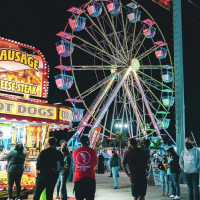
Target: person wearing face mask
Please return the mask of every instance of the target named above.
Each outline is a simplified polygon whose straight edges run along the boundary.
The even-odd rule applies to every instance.
[[[180,162],[180,167],[184,170],[185,174],[185,176],[188,188],[189,200],[199,200],[199,190],[198,186],[199,182],[200,162],[200,152],[197,148],[193,146],[193,140],[191,137],[187,137],[185,140],[186,144],[186,148],[183,150],[181,154],[179,164]]]

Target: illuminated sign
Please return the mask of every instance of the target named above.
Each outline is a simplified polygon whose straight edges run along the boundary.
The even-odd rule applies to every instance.
[[[94,128],[90,136],[90,147],[94,149],[95,146],[101,130],[101,127],[97,127],[95,128]]]
[[[60,108],[59,111],[59,120],[66,121],[67,121],[71,122],[72,120],[72,111],[68,109],[64,108]]]
[[[57,118],[57,107],[48,106],[35,104],[26,103],[22,102],[12,101],[0,99],[0,113],[7,114],[23,116],[30,117],[43,118],[47,119],[56,120]]]
[[[39,50],[31,46],[23,44],[13,41],[5,39],[0,37],[0,91],[6,91],[14,93],[23,94],[40,97],[47,97],[48,91],[48,68],[45,61],[44,57]]]

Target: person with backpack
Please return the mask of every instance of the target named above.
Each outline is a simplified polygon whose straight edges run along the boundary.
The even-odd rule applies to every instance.
[[[59,174],[60,171],[64,165],[64,162],[62,153],[55,148],[56,143],[56,139],[54,137],[50,137],[49,139],[48,137],[47,145],[46,143],[47,148],[41,151],[37,159],[36,170],[37,175],[36,182],[36,186],[34,194],[33,200],[39,200],[42,193],[45,188],[46,188],[46,199],[48,200],[52,200],[53,198],[54,187],[55,187]]]
[[[186,148],[181,153],[179,162],[180,166],[184,171],[185,172],[185,176],[188,188],[189,200],[199,200],[199,187],[198,189],[199,181],[200,163],[200,152],[197,148],[193,146],[193,140],[191,137],[187,137],[185,140],[186,144]]]
[[[10,200],[12,199],[12,190],[14,182],[15,182],[17,189],[17,199],[20,199],[21,185],[21,179],[24,169],[24,164],[26,156],[23,145],[21,142],[16,142],[16,143],[13,150],[11,150],[4,158],[3,156],[3,160],[7,160],[8,161],[7,166],[7,171],[8,189],[8,195]]]
[[[169,163],[170,168],[171,176],[170,174],[171,182],[171,196],[168,197],[175,200],[179,200],[180,198],[180,192],[179,179],[179,175],[181,171],[181,169],[179,163],[179,157],[174,150],[174,148],[172,147],[167,150],[168,154],[170,157],[170,165]]]
[[[113,189],[118,189],[118,181],[117,176],[119,169],[119,160],[118,155],[114,152],[116,151],[112,151],[112,156],[110,162],[110,166],[112,170],[113,180],[114,178],[114,184]]]
[[[71,160],[68,148],[63,148],[62,151],[62,153],[64,157],[64,166],[60,172],[59,177],[60,177],[61,185],[61,199],[63,200],[67,200],[67,190],[66,185],[69,174],[69,170],[71,165]]]

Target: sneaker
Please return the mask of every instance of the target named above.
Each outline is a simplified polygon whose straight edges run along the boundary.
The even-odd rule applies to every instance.
[[[60,199],[59,195],[58,197],[57,195],[56,199]]]
[[[118,187],[113,187],[113,189],[118,189]]]
[[[170,199],[174,199],[175,197],[175,195],[171,195],[167,198]]]
[[[175,200],[179,200],[180,198],[181,197],[176,195],[174,199]]]

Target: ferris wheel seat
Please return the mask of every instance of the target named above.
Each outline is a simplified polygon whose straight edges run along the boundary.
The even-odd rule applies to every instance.
[[[63,75],[65,74],[60,74],[56,76],[55,75],[55,80],[57,87],[61,90],[65,90],[70,89],[73,83],[73,76]]]
[[[73,117],[72,122],[80,122],[81,119],[83,115],[84,109],[72,108],[70,109],[72,109],[72,113]]]
[[[130,22],[134,23],[139,21],[141,16],[141,11],[134,10],[130,12],[127,16]]]
[[[167,129],[169,127],[170,123],[170,120],[172,119],[166,119],[168,118],[163,119],[165,118],[161,118],[157,120],[161,123],[159,123],[157,121],[158,126],[161,128]]]
[[[149,28],[144,28],[143,31],[144,36],[146,36],[146,38],[150,38],[154,37],[156,32],[156,28],[155,27],[151,27],[149,31]]]
[[[174,105],[175,97],[171,97],[170,95],[168,96],[163,96],[162,98],[162,102],[165,107],[173,106]]]
[[[79,16],[79,17],[76,15],[75,14],[74,19],[70,18],[69,20],[69,24],[72,30],[73,30],[74,27],[74,31],[78,32],[84,29],[85,27],[86,22],[86,18]],[[78,17],[78,19],[76,18]]]
[[[56,47],[58,54],[62,57],[66,57],[70,56],[70,42],[66,40],[61,40],[60,42],[56,43]],[[74,45],[72,42],[71,49],[71,53],[73,53],[74,49]]]
[[[93,1],[87,8],[87,10],[90,16],[95,17],[99,16],[102,12],[102,4],[98,3]]]
[[[156,51],[155,50],[155,54],[158,59],[162,59],[166,58],[167,54],[167,49],[166,49],[162,47],[160,47],[160,49]]]
[[[164,72],[161,73],[161,74],[163,82],[169,83],[167,82],[172,82],[173,77],[172,76],[172,72],[168,71]]]
[[[113,0],[112,2],[107,4],[107,8],[108,12],[114,15],[115,14],[119,13],[120,11],[120,4],[117,0]]]

